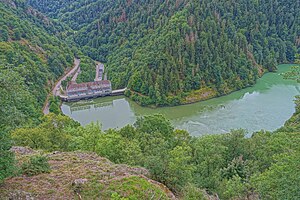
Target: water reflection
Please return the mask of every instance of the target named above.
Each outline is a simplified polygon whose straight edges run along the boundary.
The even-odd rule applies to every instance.
[[[222,133],[227,132],[231,129],[242,128],[249,130],[250,132],[262,129],[270,130],[274,130],[282,126],[287,119],[291,116],[294,111],[294,104],[293,102],[294,96],[299,94],[299,85],[293,81],[283,80],[279,74],[273,73],[269,73],[259,80],[254,87],[247,88],[229,95],[193,104],[174,107],[169,107],[154,109],[141,107],[134,102],[124,97],[108,97],[73,103],[63,104],[62,109],[65,114],[70,116],[84,125],[93,121],[100,121],[103,125],[103,129],[124,127],[127,124],[133,124],[138,116],[149,114],[160,113],[165,115],[173,123],[175,127],[187,130],[194,135],[200,135],[210,133]],[[288,69],[284,65],[279,68],[279,73]]]
[[[130,124],[134,123],[135,119],[136,119],[134,114],[130,108],[128,101],[126,101],[124,97],[122,98],[114,98],[108,97],[87,101],[82,101],[74,103],[62,104],[62,110],[65,115],[71,116],[74,120],[79,121],[83,126],[91,122],[95,122],[99,121],[102,125],[102,128],[105,130],[109,128],[117,128],[125,126],[126,124]]]

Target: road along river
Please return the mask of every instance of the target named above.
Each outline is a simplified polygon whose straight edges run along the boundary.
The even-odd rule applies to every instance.
[[[263,129],[268,130],[274,130],[282,126],[287,119],[289,119],[295,110],[293,100],[295,96],[300,94],[300,84],[290,80],[284,80],[280,74],[288,70],[293,65],[280,65],[277,73],[266,73],[254,86],[233,93],[228,95],[197,103],[173,107],[167,107],[154,109],[142,107],[130,100],[124,97],[108,97],[91,100],[72,103],[64,103],[62,106],[63,113],[78,121],[83,125],[87,124],[93,121],[99,121],[102,125],[104,130],[110,128],[120,128],[128,124],[133,124],[138,116],[158,113],[162,113],[173,123],[176,128],[183,129],[196,136],[204,134],[224,133],[234,129],[241,128],[246,129],[251,132]]]
[[[51,91],[51,92],[47,97],[45,104],[43,108],[43,112],[45,115],[49,114],[49,98],[51,95],[55,96],[59,96],[60,94],[60,89],[62,81],[66,80],[66,79],[74,74],[76,70],[78,70],[80,63],[80,59],[74,58],[74,62],[73,67],[66,72],[65,73],[55,84]]]

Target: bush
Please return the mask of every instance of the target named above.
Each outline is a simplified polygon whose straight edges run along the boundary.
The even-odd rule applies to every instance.
[[[183,195],[182,199],[185,200],[204,200],[209,199],[205,196],[205,192],[202,190],[191,184],[187,184],[183,189],[182,193]]]
[[[50,171],[50,166],[48,162],[48,159],[44,156],[32,156],[34,157],[30,157],[29,161],[22,164],[21,169],[22,169],[22,173],[27,175],[30,176],[31,176],[43,173],[49,173]]]
[[[8,150],[11,148],[11,142],[9,137],[4,133],[0,131],[0,184],[2,183],[4,179],[13,175],[15,171],[15,160],[14,153]]]
[[[51,112],[57,114],[57,115],[61,113],[60,106],[60,99],[58,97],[52,96],[51,96],[49,100],[49,105],[50,103],[49,110]]]

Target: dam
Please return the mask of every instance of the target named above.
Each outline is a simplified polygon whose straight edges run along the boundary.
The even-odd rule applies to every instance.
[[[71,101],[77,101],[107,96],[113,96],[124,95],[125,92],[127,88],[120,89],[116,90],[112,90],[112,85],[110,80],[104,80],[106,79],[105,77],[103,81],[104,67],[104,65],[100,63],[99,62],[96,66],[96,76],[93,82],[77,83],[76,84],[76,79],[78,75],[80,72],[80,67],[78,70],[73,76],[72,80],[69,82],[65,91],[63,91],[63,94],[59,95],[62,101],[70,102]]]

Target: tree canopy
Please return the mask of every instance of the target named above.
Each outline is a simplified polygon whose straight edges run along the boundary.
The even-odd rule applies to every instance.
[[[106,63],[108,71],[108,76],[111,80],[114,88],[123,88],[127,86],[131,91],[126,94],[142,105],[176,105],[201,100],[228,93],[254,84],[259,76],[266,71],[275,71],[277,63],[294,62],[295,54],[299,52],[300,6],[297,0],[287,2],[283,0],[269,1],[262,1],[232,0],[228,1],[210,0],[197,1],[193,0],[179,0],[175,1],[159,0],[130,1],[116,0],[78,0],[74,1],[56,0],[45,1],[39,0],[28,0],[29,5],[54,18],[65,23],[75,30],[74,41],[83,48],[83,52],[94,59]],[[196,95],[192,91],[199,91]]]

